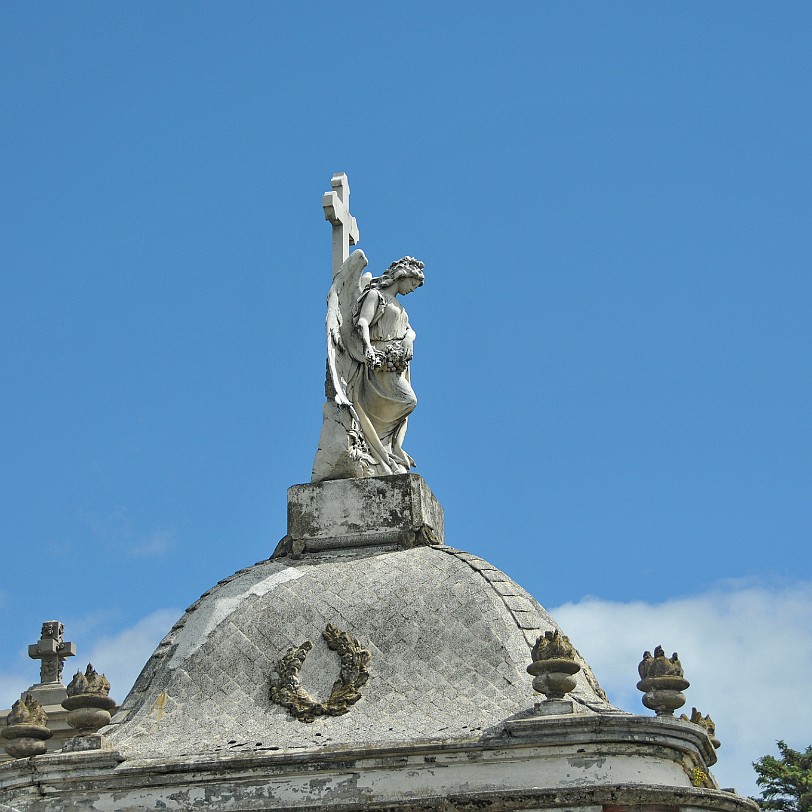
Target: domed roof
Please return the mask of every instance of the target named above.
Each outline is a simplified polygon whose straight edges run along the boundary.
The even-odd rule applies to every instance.
[[[525,668],[530,662],[530,648],[540,633],[557,628],[553,620],[531,596],[499,570],[478,557],[443,545],[386,551],[367,549],[309,554],[297,561],[286,558],[262,562],[221,582],[192,605],[155,650],[108,732],[114,746],[127,757],[165,757],[239,750],[285,750],[323,746],[469,738],[496,731],[504,720],[527,714],[537,699]],[[351,636],[370,652],[368,681],[359,687],[361,698],[342,715],[318,717],[306,724],[270,698],[270,685],[280,680],[280,661],[290,649],[312,642],[301,667],[301,685],[315,700],[326,700],[341,670],[339,654],[329,648],[322,636],[328,624]],[[614,712],[585,663],[572,697],[590,712]]]

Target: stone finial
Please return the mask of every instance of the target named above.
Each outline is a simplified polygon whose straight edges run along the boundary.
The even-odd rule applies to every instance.
[[[64,626],[60,621],[52,620],[43,622],[41,632],[41,639],[35,643],[28,646],[29,657],[41,660],[40,675],[40,684],[46,684],[60,683],[65,658],[76,655],[76,647],[74,643],[64,641]]]
[[[682,666],[675,651],[671,658],[667,658],[661,645],[655,648],[653,656],[650,651],[645,651],[642,659],[638,666],[638,671],[641,678],[637,685],[638,690],[645,692],[642,701],[645,707],[655,711],[657,716],[673,716],[673,712],[684,705],[686,700],[681,691],[689,687],[690,683],[685,679]]]
[[[576,675],[582,668],[577,659],[578,655],[568,638],[557,629],[540,635],[531,650],[533,662],[527,667],[527,671],[534,676],[533,683],[534,690],[545,695],[547,700],[536,705],[537,712],[544,715],[575,712],[571,701],[564,701],[565,695],[574,689],[576,684]]]
[[[548,631],[539,637],[531,650],[531,655],[534,662],[558,659],[574,660],[576,657],[576,651],[566,635],[561,634],[560,630],[557,629],[553,631]]]
[[[13,704],[11,711],[8,715],[6,721],[7,726],[24,725],[30,725],[43,727],[47,727],[47,715],[42,705],[28,693],[24,701],[18,700]]]
[[[78,670],[67,687],[67,695],[71,697],[85,694],[89,694],[107,697],[109,694],[110,684],[104,674],[98,674],[93,667],[92,664],[88,664],[84,675]]]
[[[6,719],[6,727],[0,729],[0,736],[6,740],[5,747],[5,752],[13,758],[21,758],[44,754],[48,748],[44,741],[54,734],[47,728],[47,715],[42,705],[30,695],[26,695],[25,700],[17,700],[13,705],[11,711]]]
[[[662,646],[659,645],[655,648],[653,657],[650,651],[644,651],[643,658],[638,666],[638,672],[642,681],[643,680],[651,677],[672,676],[684,677],[683,669],[676,652],[673,653],[671,658],[667,658],[665,654]]]
[[[690,719],[683,713],[679,718],[684,721],[692,723],[705,729],[713,747],[717,749],[721,746],[721,742],[715,735],[716,728],[715,723],[712,718],[708,715],[703,716],[697,708],[693,707]]]
[[[77,735],[67,740],[63,746],[63,751],[68,752],[96,749],[105,749],[110,746],[103,735],[96,732],[111,722],[111,712],[116,708],[116,701],[109,697],[110,684],[104,675],[95,671],[92,664],[88,664],[85,673],[77,672],[67,687],[67,698],[62,702],[62,706],[69,711],[65,721],[77,731]]]

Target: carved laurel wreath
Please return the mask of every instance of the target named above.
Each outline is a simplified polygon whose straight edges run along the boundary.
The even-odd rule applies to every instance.
[[[371,653],[362,647],[358,640],[328,623],[322,635],[329,648],[339,654],[341,661],[340,673],[332,688],[329,698],[324,703],[316,700],[300,685],[300,672],[308,652],[312,649],[313,644],[307,640],[298,647],[290,648],[281,659],[277,668],[278,679],[271,683],[270,700],[288,709],[295,718],[307,723],[313,722],[316,717],[323,715],[336,716],[344,714],[361,698],[360,688],[369,680],[368,666],[371,659]]]

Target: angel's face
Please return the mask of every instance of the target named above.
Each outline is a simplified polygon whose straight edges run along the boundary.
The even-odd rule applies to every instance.
[[[407,276],[399,279],[397,283],[398,287],[398,292],[403,295],[407,294],[415,290],[420,285],[419,279],[413,276]]]

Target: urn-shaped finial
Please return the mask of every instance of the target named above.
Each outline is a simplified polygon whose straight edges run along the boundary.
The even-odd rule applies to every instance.
[[[567,637],[557,629],[540,635],[531,651],[533,662],[527,667],[527,671],[534,676],[533,685],[534,690],[545,695],[552,700],[561,700],[569,692],[575,688],[576,682],[575,675],[582,669],[577,659],[577,653]]]
[[[110,684],[104,674],[99,674],[89,663],[84,674],[80,671],[76,673],[67,687],[67,697],[61,704],[69,712],[66,718],[67,723],[77,731],[77,736],[65,743],[64,749],[94,749],[89,740],[78,744],[77,739],[95,736],[97,731],[111,722],[111,712],[116,708],[116,701],[109,697]],[[70,741],[74,744],[69,746]]]
[[[5,739],[4,749],[7,754],[13,758],[22,758],[44,754],[48,748],[44,741],[54,734],[47,728],[47,715],[42,705],[28,693],[23,700],[17,700],[13,705],[11,710],[6,719],[6,726],[0,730],[0,736]]]
[[[68,686],[66,690],[68,697],[84,695],[93,695],[107,697],[110,689],[110,684],[104,674],[97,673],[90,662],[83,675],[81,671],[77,671]]]
[[[657,716],[673,716],[674,711],[684,705],[686,700],[681,691],[689,687],[690,683],[685,679],[682,666],[675,651],[671,658],[667,658],[661,645],[655,648],[653,656],[650,651],[645,651],[637,670],[641,678],[637,685],[638,690],[645,692],[641,702],[648,708],[655,711]]]

